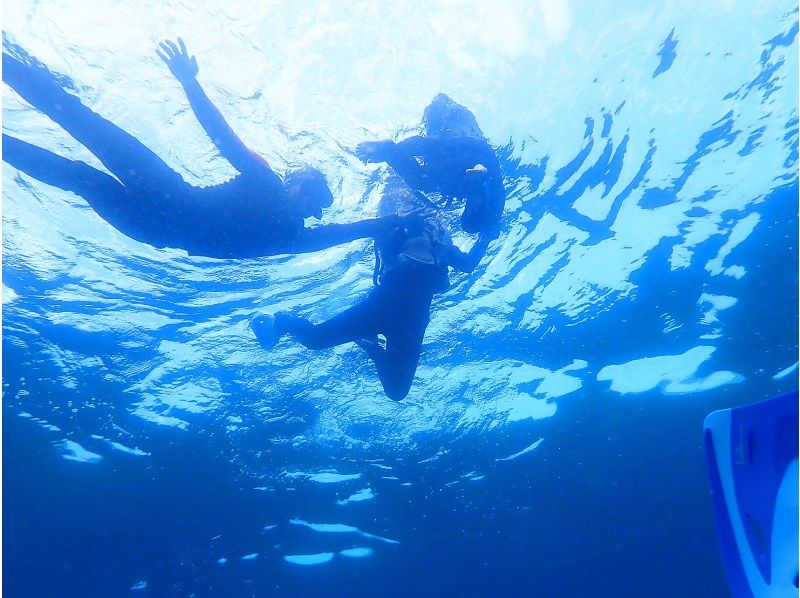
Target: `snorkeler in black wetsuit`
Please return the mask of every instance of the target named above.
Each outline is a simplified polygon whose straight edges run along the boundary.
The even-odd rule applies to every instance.
[[[424,121],[426,137],[415,137],[411,143],[368,142],[359,146],[358,153],[366,161],[389,160],[400,167],[391,170],[379,210],[402,213],[417,209],[428,209],[424,223],[397,229],[394,235],[376,240],[376,285],[362,301],[327,321],[316,325],[297,315],[280,312],[274,316],[260,314],[250,323],[262,346],[269,347],[287,333],[310,349],[323,349],[350,342],[359,344],[375,364],[384,392],[394,401],[407,397],[417,368],[433,296],[449,287],[448,267],[471,273],[486,252],[489,242],[497,236],[505,197],[501,174],[496,156],[475,123],[468,133],[465,129],[475,118],[467,109],[440,94],[429,106]],[[468,253],[463,253],[452,244],[449,234],[440,221],[436,204],[421,194],[421,190],[467,199],[461,225],[467,232],[480,232],[479,239]],[[416,190],[398,172],[407,173]],[[377,337],[382,334],[385,338],[385,347]]]
[[[364,162],[385,162],[395,170],[411,188],[421,192],[439,194],[448,204],[453,199],[466,199],[461,221],[462,229],[467,233],[497,234],[491,230],[498,228],[506,198],[502,173],[497,156],[480,129],[473,113],[444,94],[438,94],[425,109],[423,117],[424,135],[413,136],[396,143],[390,140],[363,142],[355,151]]]
[[[135,138],[91,110],[62,88],[63,80],[10,44],[3,44],[19,58],[4,51],[2,58],[2,78],[23,98],[62,127],[92,152],[116,179],[82,162],[71,160],[12,137],[3,134],[3,160],[36,179],[82,196],[102,218],[128,237],[154,246],[185,249],[189,254],[218,258],[249,258],[287,253],[311,252],[359,238],[380,236],[403,221],[394,216],[351,223],[304,228],[304,217],[321,217],[323,209],[332,204],[332,196],[322,173],[309,167],[289,173],[282,180],[263,158],[245,146],[206,95],[196,79],[198,68],[195,58],[189,56],[182,39],[177,43],[163,42],[158,53],[182,85],[197,118],[220,152],[240,174],[227,183],[205,188],[191,186],[156,155]]]

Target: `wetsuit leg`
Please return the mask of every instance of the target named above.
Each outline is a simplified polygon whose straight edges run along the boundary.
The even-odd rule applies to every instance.
[[[2,79],[24,99],[63,128],[73,137],[88,149],[127,187],[164,194],[175,188],[185,184],[179,174],[171,169],[154,153],[135,138],[82,104],[78,98],[68,93],[63,89],[56,76],[39,63],[27,64],[5,52],[2,56]]]
[[[36,146],[4,134],[2,138],[2,159],[16,169],[42,182],[76,194],[83,198],[98,215],[121,233],[137,241],[157,247],[185,247],[186,229],[185,223],[190,216],[185,209],[181,213],[185,201],[180,201],[181,193],[174,195],[176,201],[163,201],[156,210],[149,201],[142,200],[141,193],[134,192],[109,175],[94,168],[83,162],[68,159]]]
[[[74,193],[84,198],[98,214],[117,228],[122,224],[119,217],[125,201],[123,186],[112,177],[82,162],[67,159],[42,148],[3,134],[2,139],[3,160],[15,168],[42,182]]]
[[[413,270],[409,270],[376,288],[361,302],[325,322],[316,325],[305,319],[294,315],[282,313],[276,314],[275,330],[279,335],[289,334],[308,348],[318,350],[356,341],[375,364],[380,381],[387,396],[394,400],[401,400],[407,396],[414,378],[420,355],[423,340],[430,316],[430,308],[433,292],[425,289],[426,281],[419,278]],[[375,337],[382,333],[386,338],[386,347],[382,348]]]
[[[383,319],[381,311],[382,303],[380,294],[374,290],[366,298],[352,307],[324,322],[319,324],[313,324],[309,320],[292,314],[278,313],[275,317],[275,331],[280,335],[289,334],[309,349],[317,350],[329,348],[364,338],[373,337],[381,332],[381,323]]]
[[[376,291],[376,329],[386,337],[385,349],[373,336],[358,343],[374,363],[384,391],[389,398],[400,401],[406,397],[411,387],[419,360],[424,336],[430,317],[430,307],[434,292],[430,277],[430,271],[425,267],[407,265],[391,270]]]
[[[374,343],[361,345],[375,364],[380,381],[387,396],[393,400],[398,401],[406,397],[412,384],[419,361],[424,336],[430,317],[430,299],[418,298],[399,306],[386,314],[386,322],[382,331],[386,337],[386,345],[385,349]]]
[[[380,333],[386,335],[386,348],[381,347],[377,342],[359,343],[373,362],[386,395],[393,400],[401,400],[407,396],[414,378],[429,317],[430,302],[402,306],[400,302],[386,301],[385,297],[375,293],[360,303],[325,322],[316,325],[305,319],[294,315],[280,313],[276,315],[275,328],[281,334],[289,334],[309,349],[319,350],[350,342],[373,338]]]

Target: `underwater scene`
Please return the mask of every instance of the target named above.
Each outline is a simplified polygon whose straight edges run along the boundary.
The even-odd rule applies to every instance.
[[[3,588],[9,596],[474,596],[721,597],[730,595],[711,499],[702,423],[711,411],[741,407],[798,389],[798,8],[792,1],[402,1],[10,0],[3,5],[2,397],[3,448]]]

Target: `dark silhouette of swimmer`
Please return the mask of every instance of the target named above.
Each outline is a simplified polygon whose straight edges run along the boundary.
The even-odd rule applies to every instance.
[[[441,196],[448,203],[454,199],[465,199],[465,207],[461,218],[462,228],[469,233],[497,234],[491,230],[498,226],[506,198],[502,173],[497,156],[480,129],[473,113],[444,94],[438,94],[423,112],[423,135],[413,136],[398,142],[387,140],[360,143],[356,151],[360,158],[367,162],[385,162],[395,170],[411,188],[417,191]]]
[[[323,323],[315,324],[299,316],[283,312],[255,317],[251,325],[262,346],[271,347],[283,334],[288,334],[310,349],[323,349],[355,341],[374,363],[385,393],[392,400],[403,400],[410,390],[418,364],[433,297],[449,288],[449,268],[471,273],[486,252],[489,242],[497,236],[505,197],[499,164],[493,151],[479,130],[471,112],[441,94],[429,106],[423,123],[426,136],[412,138],[412,142],[369,142],[358,147],[358,154],[366,161],[386,160],[392,165],[379,207],[380,213],[422,211],[423,222],[396,228],[393,234],[376,239],[375,287],[357,304]],[[453,244],[440,216],[453,198],[464,198],[466,203],[461,219],[463,228],[469,232],[480,232],[479,238],[467,254]],[[434,192],[448,199],[444,207],[421,192]]]
[[[63,88],[71,82],[51,72],[15,45],[4,42],[2,79],[24,99],[58,124],[98,158],[114,177],[81,162],[64,158],[44,149],[3,134],[3,160],[36,179],[82,196],[103,219],[130,238],[161,248],[168,247],[184,249],[190,254],[218,258],[249,258],[288,253],[312,252],[359,238],[379,236],[401,224],[403,220],[393,215],[346,224],[304,227],[305,217],[321,218],[323,209],[332,204],[332,196],[322,173],[308,166],[279,177],[264,159],[243,144],[197,82],[198,65],[179,38],[178,43],[163,42],[158,53],[185,90],[196,117],[219,150],[240,174],[224,184],[202,188],[189,185],[153,152],[134,137],[90,110]]]

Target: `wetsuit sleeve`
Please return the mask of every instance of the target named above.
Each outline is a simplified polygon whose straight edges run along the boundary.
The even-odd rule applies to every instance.
[[[447,254],[448,264],[453,268],[460,271],[468,273],[472,272],[477,266],[487,251],[491,238],[483,235],[482,234],[467,254],[451,244],[447,249]]]
[[[476,180],[466,185],[465,195],[475,197],[483,206],[481,217],[483,221],[481,228],[482,232],[496,235],[497,231],[491,232],[498,227],[503,211],[507,197],[503,181],[503,176],[500,164],[495,151],[486,140],[468,140],[463,151],[471,158],[469,168],[473,168],[478,164],[482,165],[488,170],[485,180]]]
[[[196,117],[212,141],[217,147],[224,158],[230,162],[233,167],[243,174],[253,175],[274,174],[267,161],[262,157],[245,146],[241,140],[231,128],[219,110],[211,101],[195,78],[191,78],[181,82]]]
[[[398,224],[398,217],[391,216],[382,218],[368,219],[352,223],[340,224],[331,224],[301,229],[288,244],[287,250],[296,253],[304,253],[317,251],[363,238],[371,238],[378,237],[395,228]]]
[[[498,170],[491,171],[490,178],[484,182],[479,182],[475,184],[472,190],[472,195],[482,203],[480,233],[495,238],[499,235],[500,222],[504,208],[507,196],[502,177]]]
[[[487,207],[488,222],[490,227],[498,227],[504,208],[507,197],[507,195],[499,162],[493,150],[487,159],[490,174],[490,178],[485,184],[483,191]]]
[[[392,144],[384,150],[385,162],[394,168],[411,187],[421,190],[428,190],[431,185],[429,178],[428,170],[425,165],[417,160],[416,156],[425,156],[429,154],[435,141],[421,136],[414,136]]]

